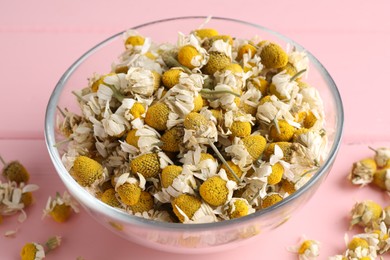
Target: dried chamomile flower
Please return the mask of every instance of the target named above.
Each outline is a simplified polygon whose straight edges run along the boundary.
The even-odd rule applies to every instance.
[[[350,259],[364,259],[365,256],[368,259],[376,259],[377,255],[376,246],[374,245],[370,245],[370,243],[364,238],[362,238],[358,236],[354,236],[348,243],[347,240],[347,236],[346,238],[347,248],[346,252],[346,256]]]
[[[7,180],[16,182],[16,183],[20,184],[21,182],[26,183],[29,181],[30,176],[28,172],[24,166],[18,161],[12,161],[8,163],[7,164],[1,156],[0,157],[0,161],[2,162],[3,166],[2,174]]]
[[[210,205],[216,207],[221,206],[225,204],[232,198],[233,192],[236,186],[235,182],[228,179],[225,171],[220,171],[218,175],[213,176],[209,178],[202,183],[199,188],[199,193],[203,200],[207,202]]]
[[[390,148],[384,147],[383,147],[376,149],[370,147],[371,150],[375,151],[375,155],[374,158],[379,168],[380,167],[384,167],[389,166],[390,160]]]
[[[261,204],[262,208],[267,208],[279,202],[283,199],[283,196],[281,194],[277,193],[269,193],[262,199]]]
[[[20,212],[18,219],[19,222],[23,222],[27,217],[26,212],[23,210],[33,202],[32,192],[36,191],[39,187],[34,184],[29,184],[25,185],[24,183],[17,184],[16,182],[10,182],[10,181],[3,183],[0,180],[0,215],[4,216],[13,215]]]
[[[289,251],[298,254],[298,258],[301,260],[314,260],[318,258],[319,256],[320,247],[320,243],[316,240],[308,239],[304,236],[303,236],[299,243],[295,246],[292,246],[288,248]]]
[[[269,134],[270,139],[276,142],[286,142],[290,141],[294,134],[295,130],[296,129],[285,120],[281,120],[277,121],[277,123],[272,125]]]
[[[131,177],[129,173],[124,173],[117,178],[115,186],[115,191],[116,191],[118,195],[118,199],[123,203],[128,206],[132,206],[136,204],[139,200],[141,195],[142,190],[146,189],[145,188],[145,182],[146,182],[143,176],[144,175],[138,174],[139,180],[135,177]]]
[[[178,59],[179,63],[186,67],[190,69],[193,69],[199,66],[200,66],[201,62],[203,59],[202,55],[199,52],[194,46],[190,45],[187,45],[180,48],[178,54]]]
[[[349,177],[350,181],[354,184],[359,185],[365,185],[370,183],[373,181],[374,175],[377,169],[377,166],[374,159],[370,158],[366,158],[354,163],[351,170]]]
[[[180,74],[183,73],[183,69],[181,68],[173,67],[175,68],[171,68],[163,73],[162,78],[162,82],[164,85],[166,87],[170,89],[171,88],[178,84],[179,84]]]
[[[167,129],[167,122],[170,111],[169,107],[164,103],[160,102],[149,107],[146,113],[145,119],[145,123],[150,126],[159,131],[163,131]]]
[[[259,135],[251,135],[243,138],[242,141],[248,152],[251,156],[253,160],[256,160],[260,158],[264,151],[266,146],[266,140],[263,136]]]
[[[104,181],[106,175],[105,170],[99,162],[86,156],[78,156],[74,161],[73,168],[72,166],[71,173],[72,175],[81,186],[88,187],[94,185],[100,182]]]
[[[160,141],[162,142],[161,149],[166,152],[178,152],[180,151],[180,147],[183,143],[184,131],[183,127],[179,126],[176,126],[164,132],[161,137]]]
[[[45,208],[43,211],[43,217],[49,216],[52,217],[54,221],[61,223],[66,222],[71,216],[72,212],[78,213],[79,211],[77,204],[65,190],[62,196],[57,191],[55,198],[53,199],[49,197]]]
[[[284,50],[278,45],[275,43],[267,42],[262,44],[261,49],[260,55],[262,64],[267,68],[280,68],[285,67],[288,61],[288,56]]]
[[[215,36],[217,36],[219,34],[217,30],[212,28],[201,28],[203,29],[198,29],[194,31],[194,34],[201,39],[209,38]]]
[[[215,51],[209,53],[209,59],[205,66],[202,67],[202,72],[208,75],[214,75],[215,72],[223,70],[226,67],[231,63],[231,58],[224,53]]]
[[[227,212],[230,220],[231,219],[242,217],[253,213],[255,212],[255,211],[246,199],[240,198],[232,198],[229,202],[227,206]]]
[[[372,227],[377,223],[378,223],[381,217],[382,213],[382,208],[380,205],[373,201],[369,200],[366,200],[361,202],[357,202],[354,206],[351,211],[351,218],[350,225],[351,229],[354,225],[358,225],[364,227]]]
[[[204,223],[215,222],[217,219],[212,209],[208,204],[204,203],[198,198],[192,195],[182,194],[172,200],[171,204],[173,209],[174,214],[176,215],[180,222],[185,223]]]
[[[186,219],[191,219],[194,215],[196,211],[200,208],[202,203],[199,199],[194,196],[186,194],[182,194],[174,199],[171,203],[172,205],[173,211],[178,218],[179,218],[180,222],[184,222]]]
[[[45,258],[45,252],[43,246],[37,243],[32,242],[24,245],[20,253],[20,256],[22,260],[40,260]]]
[[[156,177],[161,171],[159,156],[157,153],[146,153],[148,154],[143,154],[131,160],[130,165],[131,171],[133,174],[137,174],[137,173],[141,174],[145,178]]]
[[[114,188],[110,188],[106,190],[105,190],[101,196],[100,195],[100,200],[109,205],[113,207],[121,208],[122,207],[121,204],[116,195],[117,194]]]
[[[169,165],[163,169],[161,175],[161,184],[162,188],[161,191],[157,192],[154,196],[157,200],[163,203],[168,203],[174,198],[184,193],[189,194],[195,194],[195,189],[197,188],[197,184],[195,179],[190,171],[183,170],[187,168],[185,164],[183,167],[175,165]]]
[[[377,228],[374,228],[374,229],[370,231],[366,231],[366,233],[363,233],[356,236],[363,238],[368,241],[370,245],[375,246],[378,254],[383,254],[389,251],[390,247],[390,244],[389,231],[385,223],[386,222],[380,222],[380,223]]]
[[[383,168],[385,169],[380,169],[374,172],[373,179],[372,184],[373,184],[381,189],[386,191],[390,191],[390,168]]]
[[[25,244],[21,250],[20,255],[21,259],[24,260],[40,260],[45,258],[47,253],[48,253],[58,247],[61,243],[61,238],[60,236],[56,236],[48,239],[44,245],[42,245],[38,243],[32,242]]]
[[[138,202],[130,206],[129,209],[134,213],[138,213],[147,212],[153,209],[154,205],[154,201],[153,197],[149,192],[145,191],[141,191]]]

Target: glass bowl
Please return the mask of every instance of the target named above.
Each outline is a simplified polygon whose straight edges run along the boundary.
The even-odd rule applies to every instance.
[[[310,72],[307,81],[318,90],[323,100],[326,119],[326,131],[328,138],[328,156],[310,180],[294,193],[278,203],[249,215],[236,219],[213,223],[199,224],[188,224],[159,222],[133,216],[111,207],[96,198],[88,192],[73,179],[64,166],[61,160],[62,151],[55,146],[61,139],[56,128],[57,107],[66,107],[72,111],[79,111],[76,99],[72,92],[83,87],[87,84],[87,78],[96,73],[104,73],[110,70],[111,63],[123,50],[122,32],[116,34],[96,45],[79,58],[63,75],[56,86],[48,103],[45,121],[45,135],[47,147],[52,161],[59,176],[69,191],[80,203],[92,217],[112,231],[124,238],[147,247],[165,251],[181,253],[203,253],[223,250],[237,246],[255,236],[264,234],[286,222],[294,212],[306,203],[311,198],[330,171],[341,142],[343,123],[343,111],[342,102],[337,87],[328,72],[312,54],[294,41],[278,33],[259,25],[234,19],[214,17],[207,23],[207,28],[214,28],[223,33],[232,35],[238,38],[249,39],[256,35],[279,44],[284,47],[293,46],[299,51],[305,51],[309,59]],[[170,42],[175,44],[178,32],[188,33],[198,27],[208,18],[201,16],[179,17],[150,22],[131,28],[159,43]]]

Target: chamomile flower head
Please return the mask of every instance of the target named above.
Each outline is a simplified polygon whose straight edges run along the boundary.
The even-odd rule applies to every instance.
[[[221,165],[221,169],[222,169],[226,172],[227,176],[228,179],[237,182],[236,178],[235,177],[236,175],[239,179],[240,178],[242,177],[244,173],[242,169],[236,164],[232,161],[231,162],[230,160],[226,162],[227,164],[228,165],[224,164]],[[235,176],[233,174],[231,171],[231,170],[234,172]]]
[[[174,212],[180,222],[185,223],[208,223],[217,221],[217,218],[211,207],[207,203],[203,203],[199,198],[193,195],[183,194],[172,200],[171,204]]]
[[[106,190],[105,190],[100,197],[100,200],[109,205],[113,207],[122,208],[121,203],[118,199],[116,195],[117,193],[114,188],[110,188]]]
[[[260,55],[262,64],[267,68],[272,69],[282,68],[283,67],[287,64],[288,60],[288,56],[286,52],[284,51],[282,47],[275,43],[270,42],[266,42],[261,45]]]
[[[169,165],[162,170],[161,177],[161,184],[163,188],[167,188],[172,185],[173,182],[175,178],[179,176],[182,173],[183,169],[181,166],[173,165]]]
[[[145,38],[137,33],[136,31],[129,31],[124,35],[126,35],[125,40],[125,44],[127,48],[128,45],[135,46],[139,46],[144,44],[145,40]]]
[[[383,190],[390,191],[390,168],[382,168],[384,169],[380,169],[374,172],[373,179],[372,183]]]
[[[390,148],[385,147],[382,147],[377,149],[370,148],[375,151],[375,154],[374,159],[378,167],[383,167],[390,166]]]
[[[233,219],[241,217],[254,213],[255,211],[246,199],[240,198],[232,198],[229,202],[228,204],[227,211],[229,218],[229,219]]]
[[[194,46],[190,45],[185,45],[179,49],[178,55],[178,59],[179,63],[186,67],[190,69],[193,69],[200,66],[203,58],[199,52]]]
[[[192,195],[184,194],[177,196],[172,202],[171,202],[173,210],[173,211],[178,218],[181,223],[185,222],[185,220],[191,220],[194,215],[196,211],[200,209],[202,203],[200,199]]]
[[[194,31],[194,34],[201,39],[203,39],[213,37],[219,35],[218,31],[216,29],[210,28],[201,28],[203,29],[198,29]]]
[[[138,202],[132,205],[130,205],[129,209],[134,213],[138,213],[147,212],[153,209],[154,207],[154,201],[153,197],[149,192],[145,191],[141,191]]]
[[[362,238],[368,241],[369,245],[372,246],[376,247],[378,254],[383,254],[389,251],[390,247],[390,244],[389,231],[385,223],[386,222],[381,221],[377,227],[373,228],[371,229],[373,230],[366,230],[366,233],[362,233],[358,235],[357,236]]]
[[[319,258],[320,244],[317,240],[307,239],[304,235],[298,244],[299,245],[289,247],[288,250],[291,252],[298,254],[298,258],[301,260],[313,260],[317,259],[318,256]]]
[[[256,160],[260,158],[264,151],[266,146],[266,140],[263,136],[256,134],[252,134],[254,135],[247,136],[241,139],[248,152],[251,156],[253,160]]]
[[[197,184],[194,177],[193,178],[192,172],[187,170],[187,165],[182,166],[184,167],[173,165],[169,165],[164,168],[161,174],[161,182],[162,190],[154,194],[154,197],[159,201],[163,203],[168,203],[174,198],[184,193],[189,195],[195,194],[194,190],[197,188]]]
[[[142,154],[139,156],[131,160],[130,165],[131,171],[134,175],[138,173],[142,175],[146,178],[154,177],[158,176],[161,171],[160,164],[159,155],[156,153],[145,153],[147,154]]]
[[[172,68],[171,68],[163,73],[162,77],[162,81],[163,85],[169,89],[173,87],[178,84],[179,84],[180,75],[183,73],[184,73],[182,68],[176,67]]]
[[[271,142],[266,146],[263,159],[265,160],[269,160],[270,159],[272,155],[274,155],[276,151],[281,151],[282,157],[281,159],[288,162],[289,161],[291,160],[294,150],[293,147],[293,143],[289,142]]]
[[[44,245],[42,245],[38,243],[33,242],[27,243],[22,247],[20,254],[21,259],[24,260],[40,260],[45,258],[46,254],[53,250],[59,246],[60,246],[62,238],[60,236],[56,236],[48,239]]]
[[[151,97],[156,90],[157,90],[160,85],[161,75],[155,71],[153,71],[139,67],[131,67],[127,73],[126,78],[128,82],[128,86],[125,91],[127,91],[147,97]]]
[[[270,175],[268,175],[267,179],[267,183],[270,185],[275,185],[279,183],[281,181],[284,174],[284,169],[283,165],[279,162],[271,166],[271,171]]]
[[[376,172],[377,168],[377,166],[375,160],[371,158],[366,158],[353,163],[353,165],[351,171],[349,175],[349,178],[352,183],[352,184],[361,185],[363,186],[372,182],[374,177],[374,173]]]
[[[45,208],[43,212],[43,217],[49,216],[55,221],[61,223],[66,222],[71,216],[73,212],[78,213],[79,211],[78,207],[76,206],[78,205],[66,191],[61,195],[57,192],[55,198],[53,198],[49,197]]]
[[[214,42],[218,41],[222,41],[230,45],[231,47],[233,44],[233,38],[229,35],[219,35],[221,34],[213,36],[203,39],[202,46],[204,48],[208,51],[213,46]]]
[[[159,131],[163,131],[167,129],[167,123],[170,111],[169,107],[164,103],[160,102],[158,102],[148,108],[145,118],[145,123],[150,126]]]
[[[237,58],[238,61],[242,60],[244,57],[244,55],[247,55],[251,58],[253,58],[257,51],[256,47],[254,45],[247,43],[245,44],[244,44],[238,49]]]
[[[20,256],[22,260],[40,260],[45,258],[45,251],[42,245],[32,242],[24,245],[22,249],[21,248]]]
[[[348,243],[347,241],[347,249],[346,254],[349,260],[350,259],[374,259],[377,257],[376,246],[370,245],[370,243],[364,238],[358,236],[354,236]]]
[[[354,225],[358,225],[364,227],[372,227],[376,225],[379,221],[381,217],[382,212],[382,208],[380,205],[373,201],[369,200],[366,200],[361,202],[357,202],[354,206],[351,211],[351,217],[350,226],[353,227]]]
[[[202,67],[202,72],[208,75],[214,75],[215,72],[220,71],[227,67],[231,62],[231,58],[224,53],[215,51],[209,53],[209,59],[207,63]]]
[[[237,186],[235,182],[228,179],[224,170],[219,174],[211,177],[206,180],[200,185],[199,190],[200,195],[204,201],[206,201],[210,205],[216,207],[221,206],[227,203],[231,198],[233,193],[233,189]]]
[[[105,179],[106,171],[99,162],[86,156],[78,156],[74,161],[73,166],[71,170],[72,175],[79,184],[85,187],[88,187],[97,183],[103,182]]]
[[[177,126],[165,131],[162,135],[160,141],[162,142],[161,149],[166,152],[178,152],[180,151],[180,147],[183,143],[184,131],[183,127],[179,126]]]
[[[269,193],[262,199],[261,204],[262,208],[267,208],[279,202],[283,199],[283,196],[281,194],[277,193]]]
[[[160,139],[160,134],[156,130],[151,127],[147,125],[141,125],[133,129],[128,132],[126,137],[125,142],[121,142],[121,148],[123,151],[135,156],[141,153],[148,153],[153,151],[158,148],[161,144]]]
[[[117,180],[115,186],[115,191],[116,191],[118,195],[118,199],[123,203],[128,206],[131,206],[135,204],[139,201],[141,193],[145,188],[145,180],[141,174],[138,175],[140,179],[139,181],[136,177],[131,177],[129,173],[125,173],[121,175],[120,175]]]
[[[19,184],[23,182],[23,183],[27,183],[29,180],[30,176],[28,172],[24,166],[18,161],[12,161],[8,163],[7,163],[0,157],[1,162],[5,165],[4,166],[2,172],[3,176],[9,181],[13,181]]]
[[[4,216],[13,215],[20,212],[18,219],[19,222],[24,222],[27,216],[24,209],[32,203],[33,199],[32,193],[40,188],[34,184],[26,184],[22,183],[18,184],[15,182],[8,181],[3,183],[0,180],[0,215]]]

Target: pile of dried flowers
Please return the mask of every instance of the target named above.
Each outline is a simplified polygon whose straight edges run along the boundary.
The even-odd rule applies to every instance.
[[[74,113],[65,108],[59,108],[58,127],[67,139],[57,145],[67,143],[62,159],[65,166],[77,182],[95,196],[107,204],[137,216],[161,221],[190,223],[213,222],[240,217],[271,206],[293,193],[308,181],[326,156],[327,137],[324,128],[324,114],[322,101],[317,90],[302,79],[308,68],[308,59],[305,53],[293,49],[288,52],[276,43],[256,38],[248,40],[220,34],[215,29],[197,29],[186,35],[179,32],[177,44],[157,44],[132,29],[123,34],[125,50],[107,74],[91,76],[87,87],[74,92],[81,110],[81,114]]]

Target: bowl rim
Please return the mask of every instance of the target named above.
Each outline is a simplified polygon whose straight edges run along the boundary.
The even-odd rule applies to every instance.
[[[232,18],[214,16],[210,19],[232,22],[250,26],[259,29],[295,46],[299,50],[304,50],[312,62],[317,68],[321,75],[328,85],[336,106],[336,125],[333,144],[329,151],[327,160],[320,167],[312,177],[300,188],[295,192],[281,201],[267,208],[239,218],[210,223],[197,223],[193,224],[173,223],[157,221],[131,215],[118,209],[112,207],[99,200],[78,184],[68,172],[62,163],[61,158],[55,146],[55,124],[52,122],[55,118],[58,100],[65,84],[79,65],[91,55],[107,44],[123,34],[126,31],[122,31],[111,36],[100,42],[87,51],[74,62],[63,74],[56,85],[49,99],[46,109],[44,130],[45,142],[52,162],[58,174],[72,195],[77,194],[75,197],[83,205],[102,214],[124,223],[139,226],[152,227],[161,230],[185,230],[186,232],[212,230],[230,227],[247,222],[251,223],[255,219],[261,216],[271,214],[276,210],[285,206],[298,198],[309,190],[331,168],[341,144],[344,121],[344,113],[342,100],[338,88],[329,73],[316,57],[298,43],[284,35],[261,25],[250,22]],[[186,20],[209,19],[209,16],[181,16],[156,20],[129,28],[135,30],[155,24],[179,20]]]

